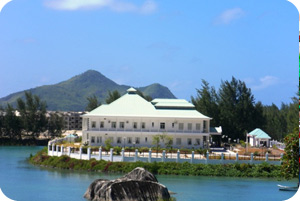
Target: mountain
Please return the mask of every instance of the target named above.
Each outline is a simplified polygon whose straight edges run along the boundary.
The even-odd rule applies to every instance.
[[[84,111],[87,104],[87,97],[94,95],[104,104],[109,91],[117,90],[123,95],[130,86],[120,85],[114,82],[103,75],[99,72],[94,70],[89,70],[79,75],[75,76],[68,80],[52,85],[47,85],[34,88],[25,91],[31,91],[31,93],[39,96],[42,100],[46,101],[48,106],[48,110],[58,111]],[[148,95],[154,98],[175,98],[175,97],[168,88],[156,83],[145,87],[135,88],[141,91],[144,95]],[[16,107],[16,102],[18,98],[25,98],[24,91],[14,93],[0,99],[0,105],[5,105],[9,103]]]

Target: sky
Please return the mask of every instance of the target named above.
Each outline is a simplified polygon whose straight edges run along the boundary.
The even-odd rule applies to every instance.
[[[205,80],[212,86],[218,89],[222,81],[231,80],[232,76],[245,82],[252,91],[256,102],[260,101],[265,105],[287,103],[291,102],[291,97],[296,96],[298,89],[298,68],[299,45],[298,40],[299,13],[292,3],[282,0],[192,0],[186,1],[176,0],[19,0],[13,0],[4,6],[0,14],[0,98],[12,93],[44,85],[55,84],[91,69],[96,70],[117,83],[140,87],[155,83],[159,83],[169,88],[177,98],[183,98],[189,100],[191,96],[196,96],[196,88],[201,88],[201,79]]]

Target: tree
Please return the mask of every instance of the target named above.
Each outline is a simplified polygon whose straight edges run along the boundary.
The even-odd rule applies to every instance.
[[[299,138],[297,129],[295,129],[295,131],[284,138],[285,145],[286,145],[285,149],[285,153],[283,157],[283,161],[281,171],[282,169],[282,173],[285,179],[289,180],[290,179],[298,177],[299,173],[299,163],[298,159],[299,155]]]
[[[40,133],[45,131],[46,129],[47,124],[46,113],[46,102],[40,100],[40,98],[36,95],[32,95],[32,93],[30,92],[25,92],[25,98],[26,102],[25,102],[20,98],[17,99],[17,108],[20,113],[23,125],[27,135],[29,135],[33,138],[38,137]]]
[[[160,138],[161,140],[160,135],[154,135],[152,138],[152,144],[156,146],[156,157],[158,157],[158,150],[160,146]]]
[[[220,125],[222,125],[223,133],[224,135],[228,135],[231,139],[243,138],[245,131],[253,130],[257,126],[255,122],[256,116],[258,111],[255,112],[254,97],[251,92],[251,89],[246,87],[245,82],[240,81],[233,77],[231,81],[222,81],[219,92],[219,98],[220,120]]]
[[[63,128],[64,128],[64,122],[63,117],[56,113],[50,113],[50,115],[48,119],[48,126],[47,124],[48,131],[48,136],[50,135],[52,138],[61,136]]]
[[[150,102],[151,101],[154,99],[150,96],[146,95],[144,95],[141,91],[137,90],[137,94],[139,95],[146,100]]]
[[[8,104],[5,110],[4,123],[3,121],[4,127],[4,133],[11,139],[17,139],[22,140],[21,132],[22,130],[21,123],[21,119],[15,113],[15,109],[9,104]]]
[[[112,148],[112,144],[111,146],[112,140],[109,138],[107,138],[104,143],[105,143],[105,148],[107,152]]]
[[[214,87],[210,87],[208,82],[204,80],[202,80],[202,84],[201,89],[196,89],[197,91],[197,97],[191,97],[192,102],[195,106],[197,111],[205,115],[213,118],[211,122],[210,121],[211,126],[219,126],[219,111],[218,100],[218,96]]]
[[[95,109],[101,105],[100,101],[99,103],[97,98],[94,94],[93,96],[87,97],[88,103],[87,108],[86,106],[86,110],[90,112],[91,111]]]
[[[116,90],[112,92],[110,91],[109,90],[108,96],[106,100],[106,103],[109,104],[121,97],[120,93]]]

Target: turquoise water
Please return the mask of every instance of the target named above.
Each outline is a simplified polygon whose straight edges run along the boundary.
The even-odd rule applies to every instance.
[[[32,153],[33,154],[43,147],[0,147],[0,187],[4,193],[11,199],[21,201],[87,201],[82,197],[85,191],[91,182],[98,178],[115,179],[121,175],[110,175],[97,173],[51,170],[32,166],[26,162],[26,158]],[[182,176],[158,176],[158,180],[172,191],[178,193],[174,196],[179,201],[254,201],[280,201],[285,200],[293,196],[295,192],[283,192],[278,190],[277,184],[288,185],[292,186],[296,184],[297,180],[291,181],[279,181],[272,179],[248,179],[242,178],[208,177]]]

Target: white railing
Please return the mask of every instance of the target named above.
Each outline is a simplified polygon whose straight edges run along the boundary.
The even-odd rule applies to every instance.
[[[89,160],[93,158],[97,160],[115,161],[137,162],[135,161],[152,162],[175,162],[179,163],[186,162],[198,164],[223,164],[238,163],[255,164],[259,164],[265,162],[275,165],[280,165],[282,160],[283,154],[280,155],[279,160],[269,160],[269,155],[267,152],[263,160],[255,160],[255,157],[252,153],[249,157],[248,156],[249,160],[240,160],[238,154],[235,155],[233,160],[229,155],[229,159],[226,159],[226,154],[222,153],[217,157],[220,159],[212,159],[212,157],[217,156],[207,152],[206,155],[195,154],[193,150],[191,154],[181,154],[179,149],[176,153],[168,153],[167,155],[165,150],[161,153],[152,153],[151,149],[147,153],[139,154],[137,148],[134,153],[126,152],[123,148],[120,155],[114,155],[112,147],[107,155],[104,151],[103,152],[101,147],[96,151],[91,150],[91,148],[87,148],[87,152],[84,154],[81,146],[78,151],[75,151],[75,148],[70,147],[66,147],[58,145],[53,144],[48,144],[48,156],[58,156],[66,155],[73,158],[84,160]]]

